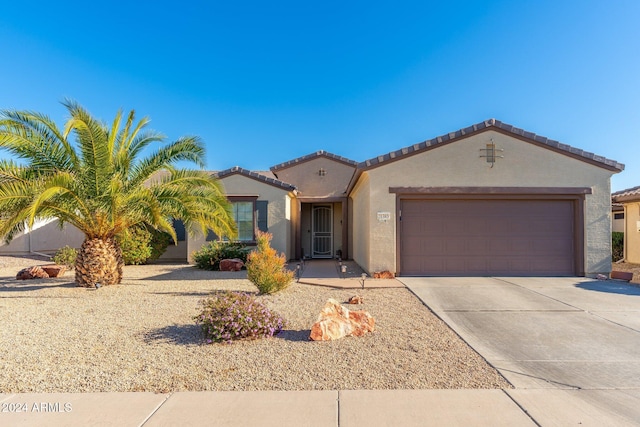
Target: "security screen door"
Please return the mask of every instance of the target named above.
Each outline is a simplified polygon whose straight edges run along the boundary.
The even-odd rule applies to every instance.
[[[333,226],[333,217],[332,206],[322,205],[324,206],[314,206],[312,212],[312,258],[332,258],[333,236],[332,232]]]

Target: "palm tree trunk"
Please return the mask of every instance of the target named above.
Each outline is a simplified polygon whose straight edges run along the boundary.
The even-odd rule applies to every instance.
[[[76,259],[75,273],[76,285],[84,287],[93,288],[97,286],[118,284],[121,282],[124,263],[123,261],[121,249],[115,238],[104,239],[106,240],[96,238],[90,239],[86,238],[83,243]]]

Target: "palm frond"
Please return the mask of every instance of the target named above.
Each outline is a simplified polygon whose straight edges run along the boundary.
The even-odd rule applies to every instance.
[[[182,161],[192,162],[200,168],[204,166],[204,144],[198,137],[185,137],[150,151],[151,144],[164,141],[165,137],[160,133],[146,129],[150,119],[146,118],[136,121],[133,109],[124,119],[123,110],[118,111],[109,127],[93,117],[75,101],[65,99],[64,104],[70,116],[61,132],[47,116],[35,113],[15,111],[3,112],[0,118],[0,147],[21,159],[24,163],[0,160],[0,235],[10,238],[38,219],[56,218],[62,223],[70,223],[85,233],[88,238],[110,238],[130,227],[141,224],[168,232],[176,240],[173,219],[181,219],[190,231],[198,229],[205,233],[210,228],[219,235],[233,237],[236,232],[230,205],[219,182],[204,172],[178,169],[177,164]]]

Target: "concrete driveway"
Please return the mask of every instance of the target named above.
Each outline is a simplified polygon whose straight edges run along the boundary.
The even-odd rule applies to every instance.
[[[595,425],[640,425],[640,288],[616,281],[599,281],[582,278],[400,278],[402,282],[516,387],[506,392],[541,425],[571,425],[588,414]]]

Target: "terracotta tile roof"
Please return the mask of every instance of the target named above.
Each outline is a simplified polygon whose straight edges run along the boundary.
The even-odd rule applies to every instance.
[[[387,154],[366,160],[358,164],[358,169],[370,169],[378,166],[384,163],[415,154],[483,131],[494,129],[548,148],[559,152],[617,172],[624,170],[624,165],[615,161],[559,142],[513,126],[492,118],[465,128],[439,136],[435,138],[418,143]]]
[[[297,158],[271,167],[270,170],[275,171],[281,170],[295,165],[301,163],[320,157],[324,157],[344,163],[356,167],[358,164],[358,162],[348,159],[344,157],[333,154],[323,150],[316,151],[317,152],[303,156]]]
[[[615,202],[619,202],[636,200],[640,200],[640,186],[635,187],[619,191],[612,193],[612,200]]]
[[[222,171],[215,172],[211,172],[214,176],[220,179],[232,175],[239,174],[256,180],[276,187],[284,189],[288,191],[296,191],[296,187],[292,185],[271,177],[266,175],[266,172],[264,173],[249,170],[242,168],[238,166],[233,167]]]

